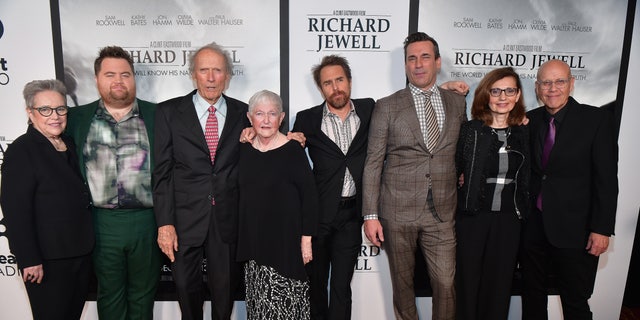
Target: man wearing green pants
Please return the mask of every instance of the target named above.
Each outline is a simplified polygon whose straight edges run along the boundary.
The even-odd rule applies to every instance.
[[[115,46],[102,48],[94,65],[96,84],[101,98],[89,104],[70,109],[66,132],[75,139],[81,170],[91,191],[96,235],[96,245],[93,255],[94,267],[98,282],[97,303],[99,318],[103,320],[152,319],[154,299],[160,275],[161,257],[156,241],[157,229],[154,216],[151,185],[153,133],[155,105],[136,98],[136,91],[132,58],[124,49]]]

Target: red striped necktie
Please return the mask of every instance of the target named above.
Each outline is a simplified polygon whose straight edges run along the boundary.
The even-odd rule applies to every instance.
[[[209,106],[209,113],[205,127],[205,139],[209,150],[212,167],[215,162],[216,149],[217,149],[219,137],[218,136],[218,122],[215,113],[216,110],[214,106]],[[212,204],[215,205],[215,200],[212,196]]]
[[[214,106],[210,106],[208,110],[209,110],[209,114],[207,120],[205,128],[205,139],[207,143],[209,150],[212,166],[215,161],[216,150],[218,145],[218,123],[217,118],[215,115],[216,110]]]

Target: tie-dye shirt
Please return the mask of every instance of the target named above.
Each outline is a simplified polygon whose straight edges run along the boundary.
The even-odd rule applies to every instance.
[[[153,207],[151,179],[151,162],[150,144],[147,131],[136,101],[132,110],[118,122],[105,109],[103,101],[100,101],[94,117],[91,124],[83,152],[86,168],[87,179],[92,196],[94,206],[102,208],[114,208],[127,209],[148,208]]]

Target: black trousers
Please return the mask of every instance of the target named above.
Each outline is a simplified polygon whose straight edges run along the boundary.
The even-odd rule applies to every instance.
[[[457,255],[456,270],[457,312],[456,320],[477,320],[490,319],[494,320],[507,319],[509,310],[512,282],[517,260],[521,229],[521,223],[514,211],[497,213],[481,212],[475,215],[456,214]]]
[[[535,208],[524,225],[522,241],[521,262],[523,277],[522,308],[523,320],[548,319],[547,306],[547,293],[549,273],[555,275],[557,288],[560,295],[564,318],[566,320],[582,320],[593,319],[588,302],[593,292],[598,263],[598,257],[591,255],[583,248],[557,248],[550,244],[545,235],[541,212]]]
[[[80,257],[43,261],[43,269],[44,277],[40,284],[28,282],[25,285],[29,299],[34,320],[45,319],[58,320],[69,320],[80,319],[88,293],[90,276],[92,271],[91,260],[91,255],[86,255]]]
[[[351,318],[352,299],[351,282],[362,241],[361,231],[362,221],[360,215],[355,209],[355,199],[351,201],[344,201],[335,218],[330,224],[319,224],[317,236],[312,239],[313,260],[306,267],[310,282],[311,319],[325,319],[338,320]]]
[[[182,315],[182,319],[197,320],[203,320],[203,306],[205,299],[203,279],[203,258],[207,259],[206,269],[207,283],[211,296],[211,319],[218,320],[228,320],[232,312],[235,294],[241,289],[241,278],[242,270],[240,264],[236,262],[236,243],[229,244],[222,241],[214,219],[212,217],[205,243],[199,246],[188,246],[180,245],[180,235],[178,235],[179,250],[175,253],[175,260],[172,264],[172,273],[176,287],[178,300]]]

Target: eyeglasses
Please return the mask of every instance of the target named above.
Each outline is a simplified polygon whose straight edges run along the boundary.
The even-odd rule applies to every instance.
[[[490,95],[494,97],[498,97],[504,92],[506,96],[513,96],[517,94],[518,90],[518,88],[507,88],[503,89],[497,88],[490,88],[489,91]]]
[[[253,116],[260,120],[264,119],[265,118],[275,119],[280,116],[281,113],[279,112],[274,112],[272,111],[268,112],[256,111]]]
[[[44,117],[48,117],[52,115],[54,110],[58,116],[63,116],[67,114],[68,112],[68,107],[66,106],[60,106],[53,108],[54,107],[44,106],[42,107],[32,107],[31,109],[38,111],[38,113]]]
[[[554,85],[558,89],[564,89],[570,81],[571,77],[564,79],[558,79],[554,81],[549,80],[541,81],[536,81],[536,82],[542,89],[547,90],[551,89],[552,85]]]

